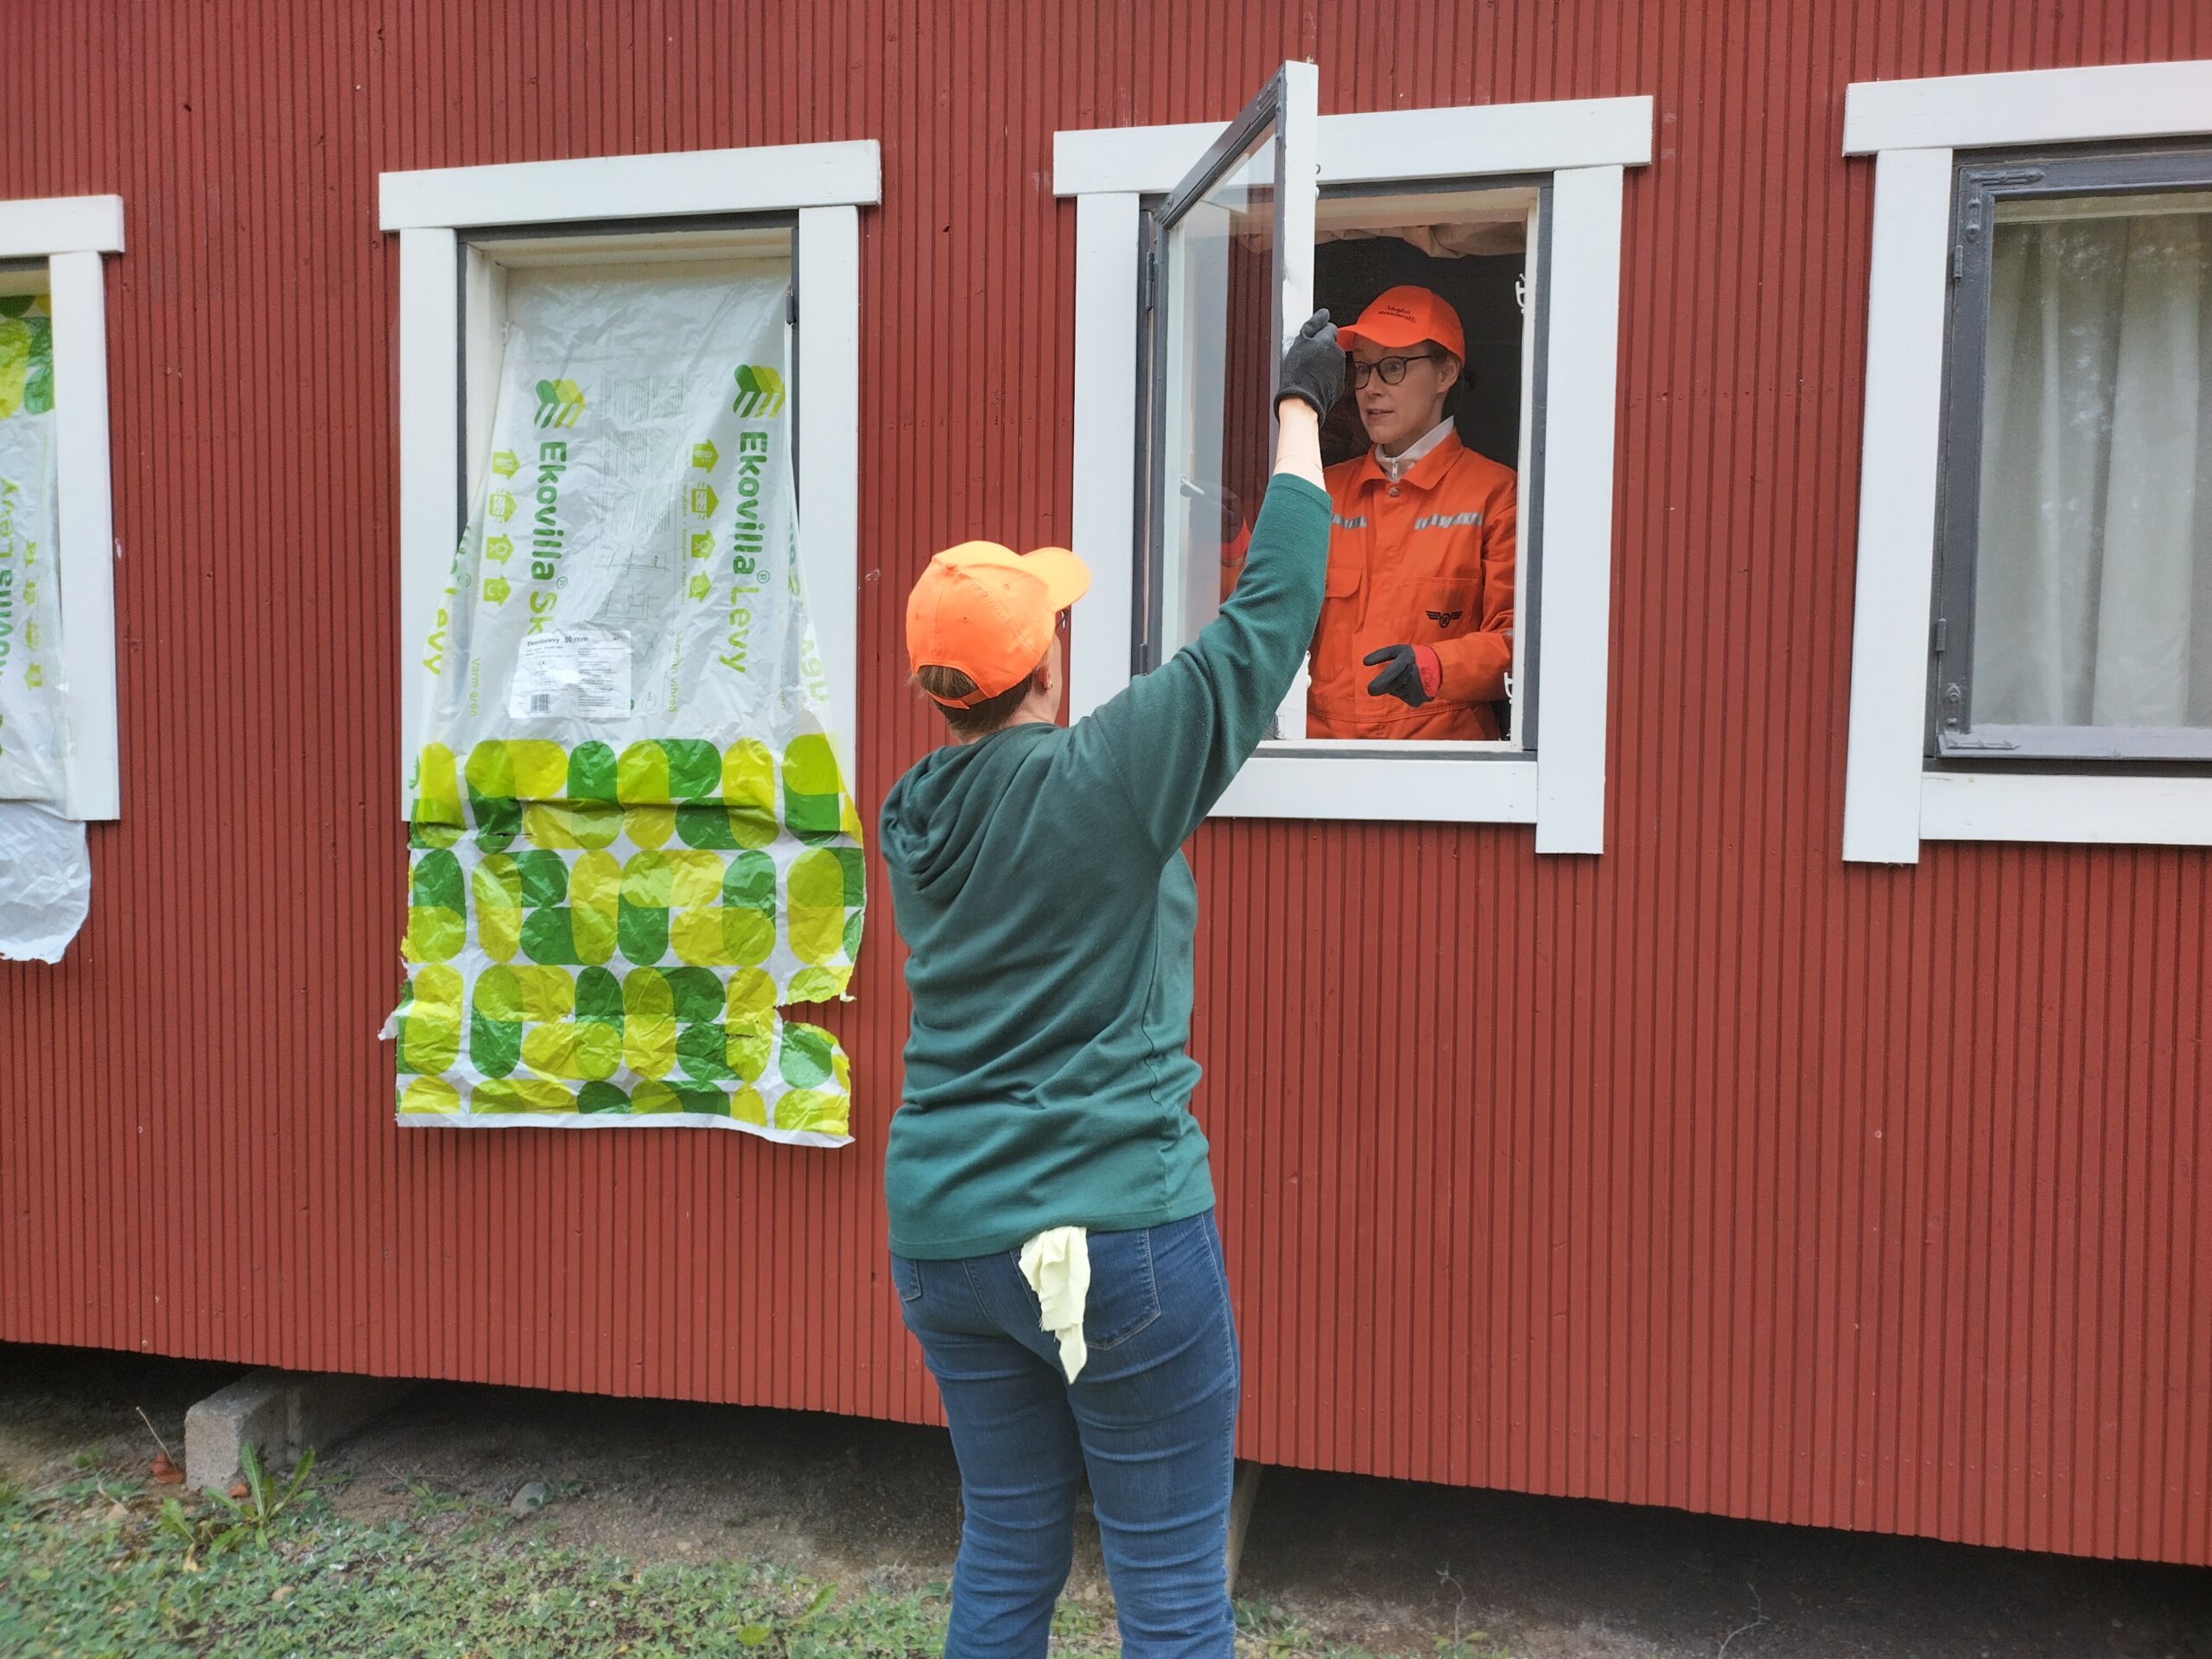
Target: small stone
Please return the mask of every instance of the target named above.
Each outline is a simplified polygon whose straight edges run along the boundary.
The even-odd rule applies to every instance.
[[[512,1497],[509,1507],[512,1512],[518,1516],[526,1516],[542,1510],[548,1501],[549,1489],[546,1483],[541,1480],[531,1480],[522,1485]]]

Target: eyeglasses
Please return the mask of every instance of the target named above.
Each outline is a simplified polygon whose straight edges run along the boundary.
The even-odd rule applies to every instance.
[[[1356,389],[1366,385],[1371,374],[1378,373],[1384,385],[1395,385],[1402,382],[1412,362],[1440,360],[1439,353],[1427,353],[1382,357],[1371,364],[1355,360],[1351,365],[1351,382]]]

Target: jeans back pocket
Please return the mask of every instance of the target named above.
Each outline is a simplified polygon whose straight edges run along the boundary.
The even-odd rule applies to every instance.
[[[893,1255],[891,1259],[893,1278],[902,1304],[911,1304],[919,1300],[923,1294],[920,1266],[918,1262]]]
[[[1130,1339],[1160,1319],[1161,1309],[1149,1229],[1130,1231],[1090,1234],[1088,1243],[1092,1272],[1084,1323],[1085,1344],[1091,1351],[1109,1351]]]

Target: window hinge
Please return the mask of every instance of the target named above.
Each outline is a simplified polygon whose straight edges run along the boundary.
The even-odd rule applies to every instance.
[[[1951,281],[1955,284],[1963,279],[1967,249],[1980,243],[1983,225],[1984,199],[1980,194],[1971,194],[1965,201],[1958,235],[1954,243],[1951,259]]]
[[[1947,647],[1948,639],[1948,620],[1938,616],[1933,624],[1933,652],[1938,656],[1943,654]]]
[[[2018,742],[2005,739],[1975,735],[1972,734],[1947,730],[1942,735],[1941,746],[1945,753],[1969,752],[1996,753],[2017,751],[2020,747]]]
[[[1155,229],[1149,238],[1140,269],[1140,315],[1148,315],[1154,308],[1158,286],[1159,257],[1158,250],[1158,236]]]
[[[798,318],[798,303],[795,284],[787,288],[786,304],[786,316],[787,323],[795,327]]]
[[[1955,285],[1963,280],[1967,247],[1977,243],[1980,237],[1982,204],[1980,197],[1970,197],[1965,207],[1960,233],[1955,240],[1951,252],[1950,279]]]

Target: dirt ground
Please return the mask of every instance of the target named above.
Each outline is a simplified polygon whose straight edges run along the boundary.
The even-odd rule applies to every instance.
[[[1455,1637],[1520,1659],[2212,1659],[2212,1571],[2083,1560],[1703,1517],[1669,1511],[1269,1470],[1261,1486],[1237,1594],[1261,1607],[1288,1653],[1342,1643],[1427,1654]],[[342,1512],[373,1520],[465,1498],[505,1503],[529,1481],[544,1482],[550,1497],[537,1523],[563,1542],[605,1548],[640,1561],[724,1557],[774,1561],[823,1578],[901,1590],[945,1580],[957,1544],[959,1517],[954,1461],[941,1432],[807,1414],[443,1384],[425,1386],[383,1418],[321,1454],[322,1487]],[[85,1455],[116,1473],[143,1474],[154,1446],[132,1408],[141,1406],[181,1455],[185,1408],[238,1374],[237,1367],[0,1344],[0,1475],[41,1485],[79,1473]],[[1103,1605],[1105,1577],[1086,1517],[1071,1594]]]

